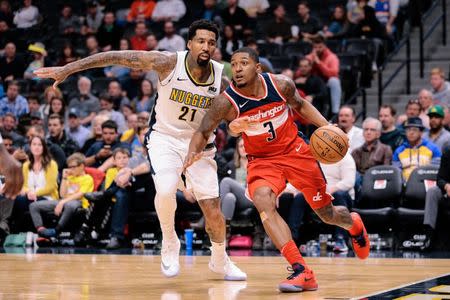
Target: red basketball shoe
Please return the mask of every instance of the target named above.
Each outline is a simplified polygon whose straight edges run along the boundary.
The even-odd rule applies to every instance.
[[[294,264],[293,269],[293,273],[285,280],[280,283],[278,287],[281,292],[293,292],[312,291],[317,290],[318,286],[314,275],[312,270],[306,269],[302,265],[298,264]]]
[[[360,259],[364,259],[368,257],[370,252],[370,241],[362,220],[358,213],[353,212],[351,213],[353,221],[354,222],[359,222],[362,228],[362,232],[358,235],[354,236],[351,236],[354,254],[360,258]]]

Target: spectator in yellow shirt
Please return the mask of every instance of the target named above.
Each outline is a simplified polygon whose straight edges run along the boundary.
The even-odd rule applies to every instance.
[[[67,160],[68,168],[63,170],[62,179],[60,189],[60,196],[62,197],[59,201],[47,200],[32,203],[30,206],[30,212],[34,225],[36,228],[39,235],[47,238],[54,237],[68,224],[78,208],[87,208],[90,204],[84,196],[85,193],[92,192],[94,188],[94,183],[93,178],[85,173],[85,156],[80,153],[73,153]],[[42,213],[54,213],[59,219],[56,228],[45,228],[42,219]]]

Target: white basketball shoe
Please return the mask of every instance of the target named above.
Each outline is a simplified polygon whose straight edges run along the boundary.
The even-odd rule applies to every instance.
[[[167,277],[173,277],[179,275],[180,266],[179,262],[180,244],[179,238],[175,236],[175,237],[167,240],[163,239],[162,241],[161,256],[161,270],[163,274]]]
[[[213,259],[214,256],[211,256],[211,259],[209,263],[209,269],[214,272],[219,274],[224,275],[224,280],[229,281],[245,281],[247,278],[247,274],[240,270],[230,259],[226,253],[222,259]]]

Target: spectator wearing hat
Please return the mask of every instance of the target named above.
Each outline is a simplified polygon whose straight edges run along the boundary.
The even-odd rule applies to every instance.
[[[450,147],[450,132],[444,128],[444,123],[443,125],[445,115],[443,107],[439,105],[436,105],[431,107],[428,111],[428,115],[430,119],[430,130],[424,133],[423,138],[427,139],[435,144],[439,147],[442,152],[446,149]]]
[[[77,108],[71,108],[68,112],[68,126],[66,126],[66,135],[77,143],[78,147],[82,148],[87,140],[90,138],[91,132],[90,130],[83,126],[81,126],[80,113]]]
[[[32,126],[36,125],[40,125],[43,126],[44,124],[44,122],[42,118],[42,114],[38,111],[32,111],[34,112],[30,112],[31,124]]]
[[[24,78],[26,79],[41,80],[34,73],[34,71],[45,66],[45,58],[47,55],[44,44],[38,42],[33,44],[29,45],[28,50],[32,53],[34,57],[33,61],[29,64],[24,73]]]
[[[422,120],[418,117],[411,117],[413,118],[408,118],[404,125],[406,132],[406,141],[395,150],[393,157],[393,165],[402,170],[403,178],[406,182],[414,169],[420,166],[431,165],[439,165],[441,156],[441,152],[438,146],[426,139],[421,138],[425,128],[423,125]]]
[[[114,110],[114,100],[107,94],[103,94],[101,95],[100,96],[100,103],[101,113],[106,113],[109,117],[109,119],[114,121],[117,125],[119,134],[121,134],[126,130],[127,130],[126,122],[124,116],[121,112]]]
[[[0,116],[3,116],[8,113],[12,113],[17,119],[22,115],[29,113],[29,109],[27,100],[23,96],[19,94],[20,88],[18,81],[12,81],[8,84],[6,96],[0,99]]]

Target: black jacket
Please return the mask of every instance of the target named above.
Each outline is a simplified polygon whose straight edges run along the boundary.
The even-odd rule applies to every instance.
[[[444,188],[447,183],[450,183],[450,150],[448,150],[442,154],[440,166],[437,177],[437,184],[444,194],[446,193],[445,189]]]

